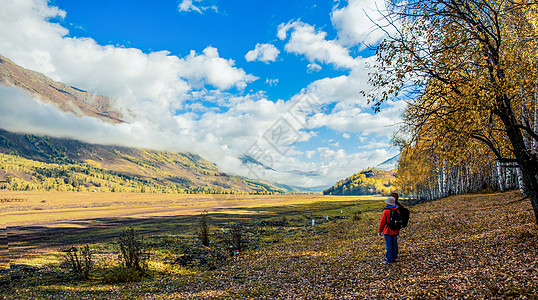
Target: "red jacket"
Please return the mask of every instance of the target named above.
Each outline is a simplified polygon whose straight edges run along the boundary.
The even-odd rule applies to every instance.
[[[397,235],[399,234],[399,230],[395,230],[391,229],[388,227],[388,223],[390,219],[390,211],[398,209],[400,207],[396,207],[392,208],[384,209],[381,217],[378,232],[381,233],[389,235]]]

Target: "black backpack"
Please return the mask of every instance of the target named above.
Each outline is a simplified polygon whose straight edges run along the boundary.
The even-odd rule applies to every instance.
[[[390,229],[394,230],[398,230],[402,228],[407,226],[409,218],[410,213],[408,209],[402,206],[401,206],[397,208],[399,209],[391,210],[390,209],[390,214],[388,223],[387,224]]]
[[[406,208],[402,206],[400,206],[399,209],[399,213],[402,220],[402,224],[401,225],[402,228],[407,226],[409,221],[410,213],[409,209]]]

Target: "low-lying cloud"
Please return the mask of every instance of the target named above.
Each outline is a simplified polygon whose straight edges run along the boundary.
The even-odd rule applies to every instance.
[[[352,10],[333,11],[333,23],[339,27],[339,39],[328,40],[325,32],[318,30],[312,25],[299,21],[284,22],[278,29],[278,38],[285,42],[285,51],[306,57],[309,63],[308,71],[316,72],[328,67],[349,71],[348,75],[314,81],[290,99],[274,101],[267,99],[263,91],[248,91],[248,85],[259,78],[253,74],[249,74],[232,60],[220,56],[217,48],[208,45],[200,54],[194,51],[183,57],[176,56],[167,51],[145,53],[138,49],[109,45],[99,45],[94,39],[69,37],[69,31],[54,21],[65,17],[65,12],[49,5],[46,0],[5,1],[0,12],[0,53],[23,67],[41,72],[55,80],[81,88],[95,94],[108,96],[114,99],[114,107],[123,114],[125,123],[112,124],[88,117],[79,117],[62,111],[17,88],[0,86],[0,127],[13,132],[25,132],[78,139],[84,142],[196,153],[217,164],[225,172],[246,176],[252,175],[238,158],[259,142],[263,143],[265,134],[287,114],[295,109],[292,104],[305,93],[312,95],[321,105],[334,105],[330,112],[314,111],[300,124],[308,124],[309,128],[295,124],[299,143],[291,146],[285,156],[272,152],[275,158],[269,162],[275,171],[268,171],[260,178],[301,186],[329,185],[361,169],[394,156],[393,150],[383,148],[356,153],[339,147],[337,143],[302,148],[300,143],[310,141],[316,134],[313,129],[325,128],[334,131],[337,136],[347,135],[346,140],[360,133],[385,140],[397,129],[389,125],[396,123],[403,106],[398,102],[390,102],[380,114],[374,115],[367,111],[368,104],[358,93],[367,83],[367,71],[363,70],[368,59],[352,57],[345,41],[352,38],[355,33],[349,32]],[[281,54],[274,44],[259,44],[244,57],[248,61],[273,62]],[[181,1],[178,10],[202,12],[203,1]],[[273,77],[265,81],[267,87],[283,84]]]

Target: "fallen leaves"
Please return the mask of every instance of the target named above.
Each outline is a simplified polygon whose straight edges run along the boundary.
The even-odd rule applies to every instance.
[[[247,251],[235,256],[224,266],[216,270],[193,273],[173,274],[166,277],[155,277],[142,282],[123,285],[113,293],[105,293],[97,287],[82,289],[75,287],[68,291],[44,287],[38,292],[32,287],[21,287],[17,292],[25,298],[43,295],[74,298],[95,297],[108,298],[184,299],[358,299],[538,299],[538,229],[534,223],[528,202],[514,202],[520,195],[515,191],[501,194],[456,196],[412,207],[410,225],[401,231],[399,239],[399,262],[392,264],[381,264],[384,254],[384,241],[376,235],[376,220],[380,214],[363,214],[360,223],[349,220],[336,220],[319,225],[323,230],[298,231],[293,239]]]

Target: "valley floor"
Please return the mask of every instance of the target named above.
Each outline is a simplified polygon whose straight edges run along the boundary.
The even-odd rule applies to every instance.
[[[393,264],[382,264],[384,253],[384,241],[376,235],[380,210],[360,214],[360,220],[350,218],[336,220],[311,227],[305,227],[296,232],[281,230],[287,237],[273,244],[239,253],[217,270],[158,274],[137,283],[109,285],[84,282],[29,285],[23,282],[15,283],[1,294],[6,298],[118,299],[339,299],[538,299],[538,231],[528,198],[523,200],[519,192],[455,196],[411,207],[410,226],[402,230],[399,238],[400,260]]]

